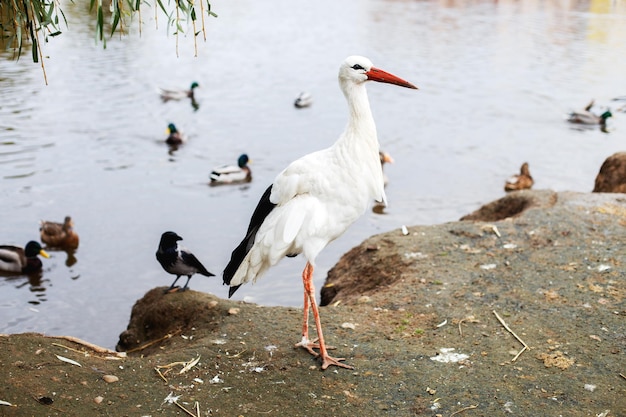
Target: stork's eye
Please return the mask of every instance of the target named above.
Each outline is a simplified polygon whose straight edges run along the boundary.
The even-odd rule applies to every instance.
[[[365,70],[361,65],[357,64],[356,64],[351,67],[351,68],[355,70]]]

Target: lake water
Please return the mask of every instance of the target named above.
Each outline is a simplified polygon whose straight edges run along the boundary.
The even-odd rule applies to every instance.
[[[44,46],[47,87],[40,68],[27,54],[18,61],[0,60],[0,149],[1,243],[22,244],[37,238],[39,219],[59,221],[72,214],[81,240],[75,263],[67,262],[66,252],[52,251],[40,279],[0,277],[0,334],[33,331],[77,336],[111,348],[126,325],[134,302],[153,287],[169,285],[173,277],[163,271],[154,256],[161,232],[174,229],[209,270],[219,275],[242,237],[256,202],[272,179],[292,160],[333,143],[347,120],[346,104],[336,81],[338,66],[348,54],[366,55],[378,66],[418,85],[418,91],[371,83],[368,89],[382,147],[392,155],[396,163],[384,167],[389,178],[387,214],[367,213],[319,256],[315,277],[317,289],[341,255],[371,235],[407,226],[450,222],[504,195],[503,182],[527,160],[537,188],[589,192],[604,158],[626,147],[626,113],[615,112],[606,134],[597,129],[573,129],[565,120],[566,112],[584,107],[593,97],[599,107],[617,104],[609,99],[626,94],[626,1],[365,1],[271,2],[214,0],[212,5],[219,18],[206,20],[207,42],[199,41],[197,58],[190,37],[177,38],[168,33],[162,16],[155,30],[152,10],[144,9],[141,36],[134,25],[128,37],[109,39],[106,50],[94,40],[95,31],[85,5],[68,3],[63,7],[70,27]],[[301,306],[303,257],[286,259],[255,284],[242,287],[234,297],[268,305]],[[252,158],[253,181],[245,186],[207,187],[209,171],[215,166],[233,162],[244,151]],[[187,87],[193,80],[200,83],[197,112],[188,102],[160,102],[156,87]],[[173,122],[190,136],[189,143],[170,156],[164,142],[167,123]],[[193,277],[190,288],[227,297],[220,278]],[[314,105],[297,111],[292,102],[303,89],[313,94]]]

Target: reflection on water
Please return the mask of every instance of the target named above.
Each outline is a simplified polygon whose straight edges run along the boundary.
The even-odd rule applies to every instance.
[[[338,64],[349,54],[369,56],[375,64],[420,86],[417,92],[400,91],[377,84],[368,87],[382,148],[394,156],[395,164],[386,166],[388,207],[381,211],[376,205],[318,257],[315,282],[320,289],[326,272],[344,253],[370,235],[410,225],[450,222],[503,195],[502,182],[526,160],[533,166],[534,187],[589,192],[604,158],[623,148],[626,114],[615,112],[608,124],[608,135],[596,128],[575,131],[565,118],[593,97],[599,106],[618,107],[610,98],[626,95],[626,60],[616,58],[626,54],[626,4],[622,1],[412,1],[380,0],[313,3],[296,7],[284,0],[270,8],[262,3],[245,0],[219,4],[219,18],[209,20],[206,44],[200,43],[196,59],[191,38],[180,38],[177,58],[175,38],[153,28],[149,12],[140,38],[134,28],[126,39],[110,38],[105,49],[93,40],[93,22],[84,3],[68,3],[64,9],[70,28],[43,46],[49,86],[44,86],[40,67],[24,57],[18,61],[0,61],[0,208],[5,218],[0,243],[24,242],[37,238],[39,220],[73,214],[82,243],[76,253],[52,252],[38,281],[22,277],[0,279],[0,310],[4,319],[0,333],[28,331],[71,334],[111,348],[127,323],[133,303],[152,287],[170,284],[154,257],[161,232],[175,229],[189,241],[210,271],[221,271],[240,239],[258,199],[277,174],[295,158],[332,144],[346,123],[346,106],[336,82]],[[286,259],[255,284],[242,287],[235,296],[268,305],[300,305],[302,258]],[[243,187],[208,187],[210,169],[243,153],[254,155],[254,180]],[[192,100],[161,102],[158,86],[188,86],[196,79],[201,86]],[[188,135],[188,142],[173,153],[164,142],[163,128],[172,121]],[[191,289],[228,296],[218,277],[192,279]],[[302,112],[293,107],[293,98],[303,90],[315,96],[315,104]],[[24,307],[38,302],[37,313]]]
[[[68,250],[67,252],[66,250],[67,257],[65,263],[65,264],[67,267],[71,267],[77,263],[77,259],[75,255],[76,250]]]
[[[12,286],[18,290],[24,290],[28,289],[36,299],[34,299],[28,296],[23,300],[32,305],[37,305],[43,302],[47,301],[46,294],[46,285],[49,285],[49,280],[43,278],[43,272],[35,273],[24,276],[8,276],[0,275],[0,280],[4,280],[7,284]]]

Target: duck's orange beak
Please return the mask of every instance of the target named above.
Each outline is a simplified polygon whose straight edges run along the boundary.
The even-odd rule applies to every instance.
[[[50,258],[49,254],[45,251],[42,248],[39,253],[42,256],[46,258]]]

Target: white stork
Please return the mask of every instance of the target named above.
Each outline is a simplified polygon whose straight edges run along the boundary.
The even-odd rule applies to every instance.
[[[341,65],[339,71],[339,85],[348,102],[349,120],[344,132],[334,144],[328,148],[308,154],[293,162],[279,174],[262,196],[253,214],[245,238],[232,253],[231,258],[223,273],[224,283],[230,286],[229,297],[244,283],[256,280],[285,256],[294,256],[303,253],[307,261],[302,276],[304,287],[304,314],[301,341],[295,345],[304,348],[313,355],[321,357],[323,370],[331,365],[352,369],[353,367],[341,362],[346,358],[334,358],[329,355],[324,341],[312,277],[316,258],[327,245],[345,232],[349,226],[363,214],[372,200],[386,202],[376,129],[364,83],[369,80],[415,89],[414,85],[396,76],[374,67],[369,59],[359,56],[350,56]],[[318,340],[310,340],[308,334],[309,307],[313,310]],[[319,354],[312,349],[319,348]]]

